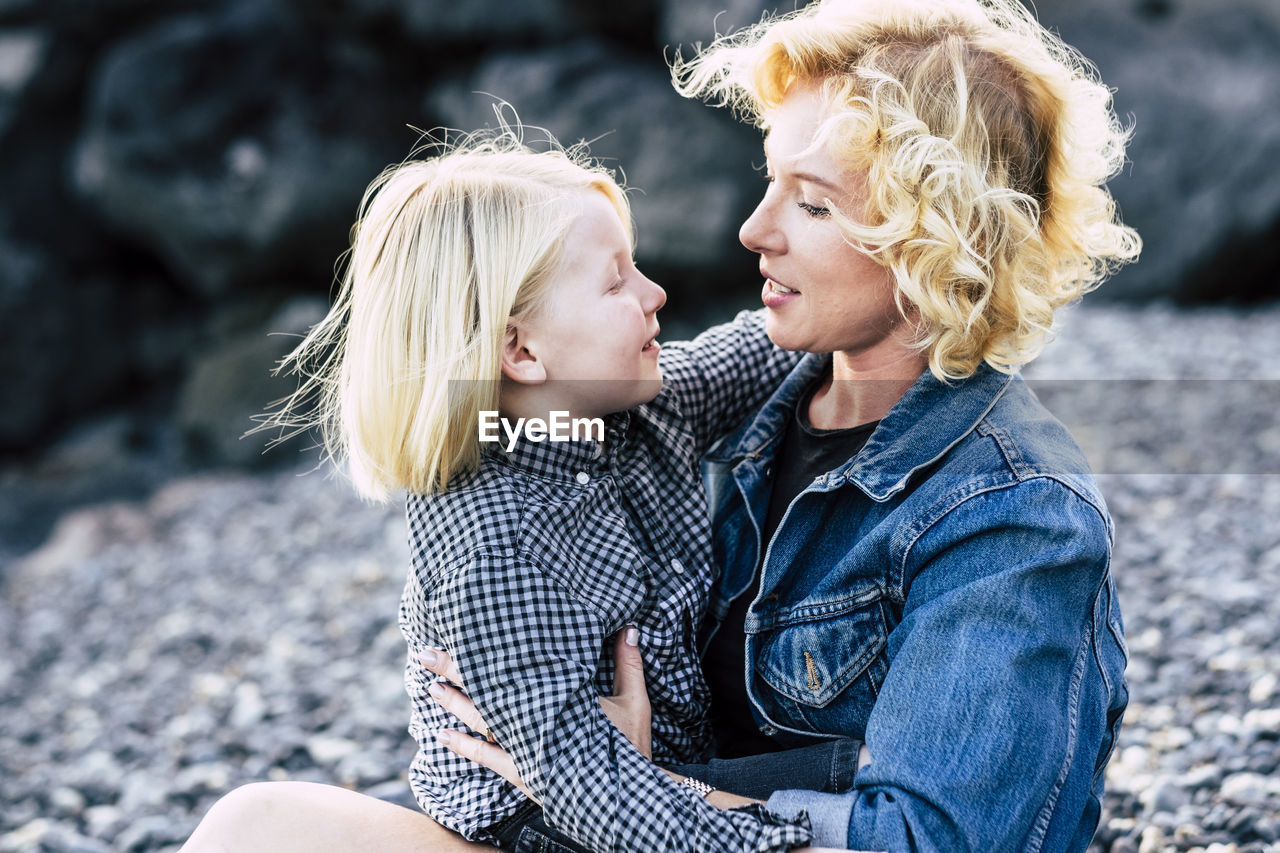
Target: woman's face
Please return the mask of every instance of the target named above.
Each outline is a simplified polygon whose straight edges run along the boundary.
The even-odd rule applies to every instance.
[[[895,307],[892,274],[849,244],[829,212],[832,205],[851,220],[861,218],[865,201],[865,173],[847,169],[823,148],[813,148],[813,139],[826,112],[816,88],[796,86],[770,115],[770,125],[764,146],[769,183],[762,201],[740,229],[740,242],[760,256],[760,269],[765,280],[761,299],[768,308],[766,326],[769,337],[783,349],[846,354],[852,366],[870,369],[900,359],[913,331]]]

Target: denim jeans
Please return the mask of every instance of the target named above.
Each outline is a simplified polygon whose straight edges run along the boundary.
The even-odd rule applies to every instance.
[[[669,769],[676,773],[704,781],[720,790],[755,799],[766,799],[774,790],[803,789],[827,793],[842,793],[852,788],[861,742],[853,739],[844,739],[767,754],[734,759],[713,759],[709,763],[672,765]],[[540,807],[530,801],[492,828],[500,848],[508,853],[589,853],[583,848],[546,824]]]

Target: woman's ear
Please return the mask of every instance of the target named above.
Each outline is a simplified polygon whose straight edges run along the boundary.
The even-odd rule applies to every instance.
[[[509,324],[504,335],[501,368],[504,377],[518,383],[528,385],[539,385],[547,380],[545,367],[534,352],[528,348],[523,330],[517,325]]]

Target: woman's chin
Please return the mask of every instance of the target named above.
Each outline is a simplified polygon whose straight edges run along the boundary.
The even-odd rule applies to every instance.
[[[790,329],[784,324],[777,321],[771,312],[766,314],[765,331],[771,342],[779,348],[790,351],[797,351],[804,350],[803,338],[795,333],[795,329]]]

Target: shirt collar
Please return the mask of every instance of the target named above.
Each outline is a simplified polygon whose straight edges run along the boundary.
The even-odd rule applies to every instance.
[[[876,501],[884,501],[905,487],[911,475],[935,462],[976,427],[1006,390],[1012,377],[982,364],[972,377],[944,384],[926,369],[880,422],[859,454],[832,473],[833,478],[849,480]],[[742,458],[759,456],[780,438],[784,426],[801,393],[831,365],[831,354],[810,354],[796,367],[727,451],[730,457]]]

